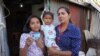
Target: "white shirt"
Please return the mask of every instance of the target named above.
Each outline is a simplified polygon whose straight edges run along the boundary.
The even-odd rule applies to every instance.
[[[35,40],[30,47],[29,45],[29,47],[27,51],[27,56],[43,56],[43,53],[41,49],[37,46]],[[24,33],[21,35],[20,42],[20,48],[24,48],[25,46],[26,40],[29,36],[30,32],[29,34]]]

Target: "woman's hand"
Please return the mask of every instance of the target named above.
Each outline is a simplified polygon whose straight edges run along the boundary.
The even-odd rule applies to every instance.
[[[66,56],[71,56],[72,54],[72,52],[70,51],[61,51],[61,55]]]
[[[33,41],[32,37],[28,37],[26,40],[26,45],[28,48],[31,44],[32,46],[32,44],[34,40]]]
[[[48,48],[48,53],[50,56],[55,55],[57,55],[57,51],[59,51],[55,49],[57,48]]]

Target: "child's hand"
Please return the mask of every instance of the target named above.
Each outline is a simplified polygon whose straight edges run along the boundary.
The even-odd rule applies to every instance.
[[[28,37],[26,41],[26,45],[28,48],[31,44],[32,46],[32,44],[34,40],[33,41],[32,37]]]
[[[61,49],[57,46],[52,46],[53,49],[59,50]]]
[[[56,46],[52,46],[52,48],[56,49],[57,47]]]

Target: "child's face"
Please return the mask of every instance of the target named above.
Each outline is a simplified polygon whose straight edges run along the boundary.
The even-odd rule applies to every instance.
[[[43,19],[44,23],[47,25],[48,25],[52,24],[53,20],[51,15],[45,15]]]
[[[39,19],[35,18],[32,18],[29,24],[30,24],[30,26],[31,30],[36,32],[39,31],[40,27],[40,23]]]

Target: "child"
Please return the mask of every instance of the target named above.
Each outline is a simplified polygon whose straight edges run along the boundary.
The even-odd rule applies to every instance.
[[[53,14],[50,12],[44,12],[43,17],[43,18],[44,25],[41,26],[41,29],[44,33],[45,39],[44,37],[46,47],[49,48],[54,47],[58,50],[60,50],[60,49],[56,43],[55,40],[56,36],[55,27],[52,23],[53,23]]]

